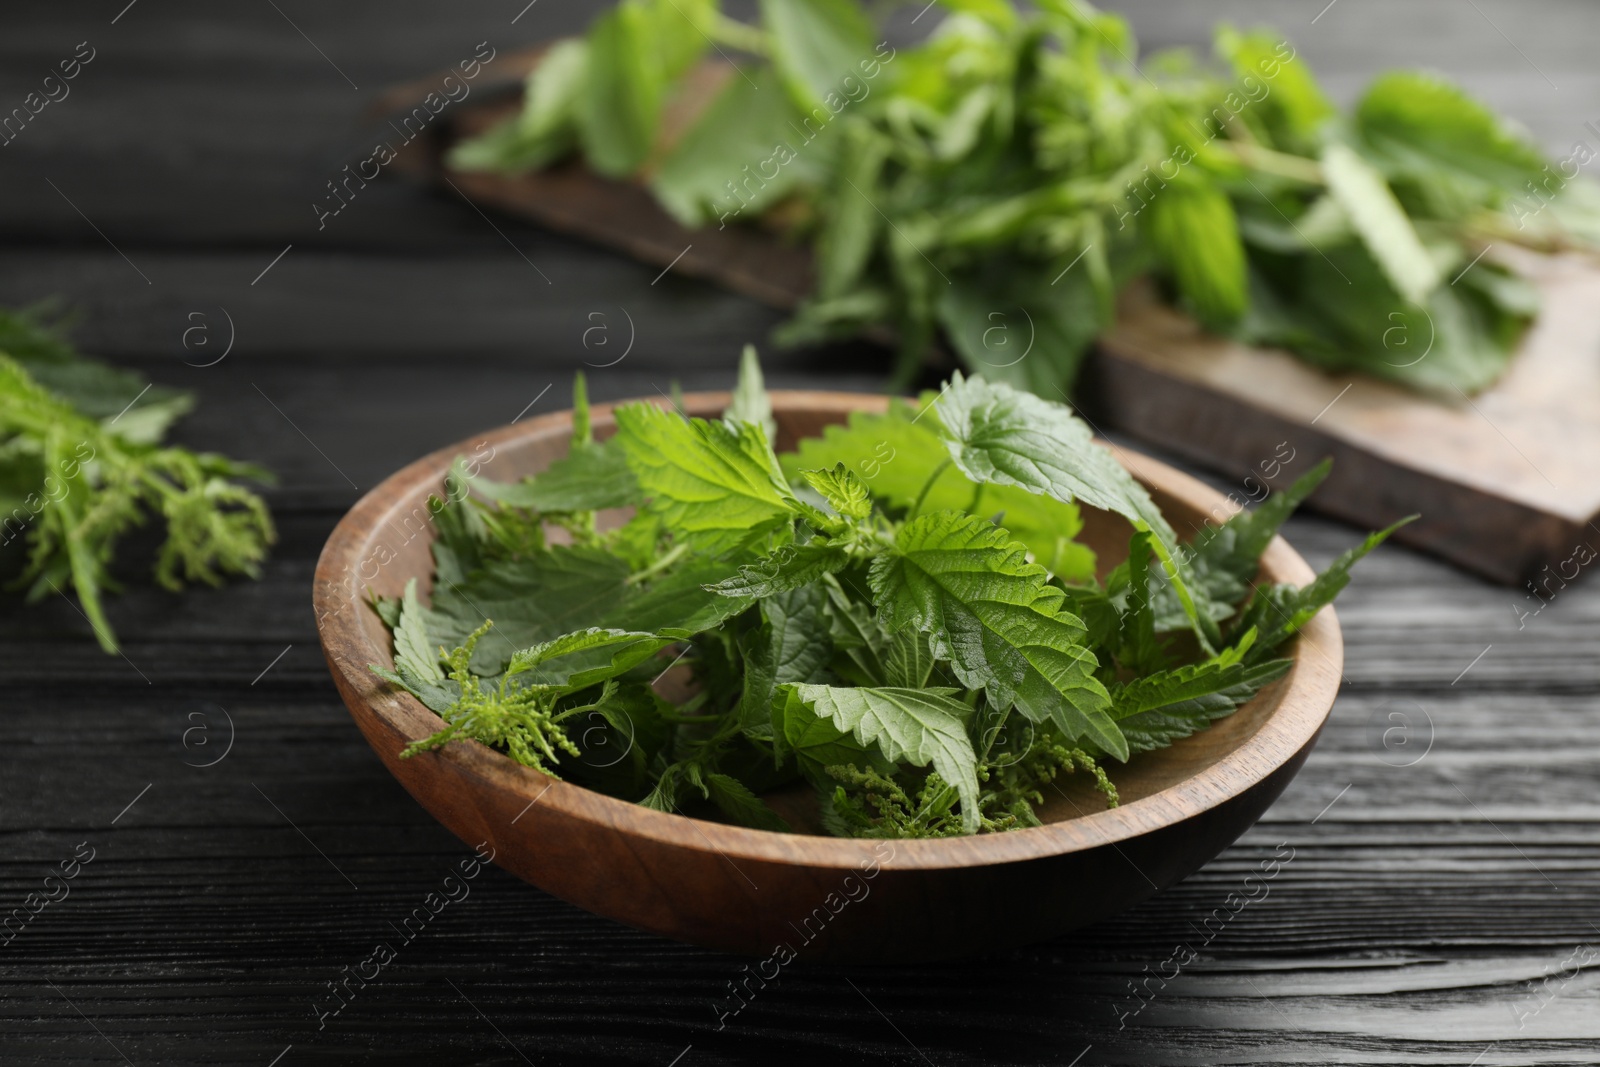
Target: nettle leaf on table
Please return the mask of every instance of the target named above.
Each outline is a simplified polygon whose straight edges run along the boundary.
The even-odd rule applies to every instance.
[[[664,209],[686,227],[717,225],[719,229],[736,219],[754,219],[795,192],[801,185],[821,179],[829,143],[833,141],[824,125],[817,143],[793,143],[792,129],[804,129],[805,114],[793,103],[773,69],[763,68],[749,73],[749,80],[734,73],[702,116],[669,151],[651,178],[651,190]]]
[[[1047,397],[1074,380],[1090,343],[1099,332],[1110,325],[1109,307],[1096,288],[1088,265],[1068,263],[1059,268],[1040,261],[1017,259],[960,274],[943,290],[938,303],[938,317],[947,337],[969,372]]]
[[[455,144],[446,155],[447,164],[454,169],[517,172],[544,168],[570,155],[578,147],[577,114],[587,82],[589,42],[582,38],[561,40],[552,44],[526,80],[524,109],[515,121],[503,123],[478,137]]]
[[[934,655],[947,661],[964,686],[985,689],[991,702],[1003,707],[1015,704],[1031,721],[1053,721],[1068,738],[1089,740],[1106,752],[1126,759],[1126,746],[1107,712],[1110,697],[1094,673],[1099,663],[1083,642],[1087,632],[1081,621],[1064,610],[1064,593],[1048,583],[1045,569],[1026,560],[1023,549],[999,529],[979,518],[941,511],[909,522],[896,534],[895,551],[876,559],[869,574],[875,603],[890,633],[912,626],[928,636]]]
[[[1394,71],[1379,76],[1367,89],[1355,108],[1355,125],[1363,139],[1395,172],[1420,181],[1436,181],[1445,176],[1474,185],[1487,184],[1508,195],[1524,196],[1528,181],[1539,183],[1549,166],[1529,137],[1447,80],[1435,74],[1417,71]]]

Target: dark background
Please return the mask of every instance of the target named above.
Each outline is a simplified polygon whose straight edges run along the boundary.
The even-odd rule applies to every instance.
[[[728,385],[739,345],[764,338],[777,316],[737,297],[558,238],[386,174],[319,232],[311,203],[382,134],[361,113],[382,88],[457,63],[485,40],[502,53],[585,25],[596,5],[567,0],[465,4],[110,1],[9,7],[0,20],[0,114],[13,107],[85,39],[97,56],[0,154],[0,303],[60,295],[82,311],[82,347],[201,394],[178,440],[268,463],[282,480],[269,495],[282,536],[261,581],[174,597],[140,579],[110,610],[126,655],[102,655],[72,604],[0,602],[0,913],[18,906],[84,840],[96,857],[0,954],[0,1064],[635,1063],[815,1062],[932,1064],[1593,1063],[1600,1054],[1600,974],[1574,968],[1600,939],[1600,744],[1595,702],[1600,588],[1572,588],[1518,626],[1523,599],[1396,548],[1376,552],[1339,605],[1347,643],[1346,686],[1317,751],[1265,820],[1203,872],[1123,916],[1066,939],[957,966],[844,970],[795,967],[719,1033],[712,1008],[744,961],[673,944],[585,914],[491,868],[321,1031],[311,1007],[468,853],[389,778],[345,714],[319,655],[309,600],[312,564],[328,531],[359,493],[414,457],[519,414],[563,408],[592,312],[636,322],[637,342],[625,362],[590,375],[599,398]],[[1525,124],[1560,156],[1600,117],[1600,7],[1584,2],[1300,0],[1290,3],[1123,4],[1147,46],[1204,42],[1219,19],[1278,24],[1341,100],[1392,65],[1438,67]],[[1283,842],[1295,858],[1136,1018],[1128,983],[1159,966]],[[766,354],[772,385],[881,388],[888,357],[867,346]],[[1289,538],[1318,566],[1356,539],[1356,531],[1307,517],[1291,523]]]

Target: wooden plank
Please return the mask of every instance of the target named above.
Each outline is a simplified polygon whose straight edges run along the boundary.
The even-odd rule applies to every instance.
[[[1517,265],[1542,291],[1543,308],[1504,377],[1478,396],[1426,397],[1362,374],[1328,374],[1284,352],[1255,348],[1204,333],[1194,322],[1164,306],[1145,288],[1127,293],[1116,327],[1104,337],[1086,395],[1109,422],[1225,472],[1262,479],[1261,467],[1288,447],[1306,456],[1334,455],[1336,469],[1314,498],[1316,507],[1362,525],[1381,526],[1418,511],[1423,517],[1396,536],[1494,580],[1512,585],[1540,577],[1544,567],[1570,580],[1594,554],[1586,545],[1600,541],[1592,522],[1600,510],[1600,358],[1600,321],[1591,312],[1600,297],[1600,271],[1589,258],[1526,256]],[[1400,317],[1395,328],[1411,334],[1394,363],[1426,358],[1432,326],[1424,313]],[[1270,483],[1292,480],[1292,469]]]

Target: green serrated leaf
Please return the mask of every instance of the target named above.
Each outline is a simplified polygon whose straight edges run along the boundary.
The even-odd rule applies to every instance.
[[[1258,662],[1298,631],[1325,607],[1331,603],[1348,584],[1353,566],[1400,528],[1420,517],[1412,515],[1368,536],[1362,543],[1340,555],[1309,584],[1298,590],[1287,591],[1284,596],[1267,599],[1269,609],[1256,617],[1246,616],[1248,623],[1259,626],[1261,634],[1246,661]]]
[[[516,652],[510,657],[505,670],[506,676],[519,678],[521,684],[546,686],[575,691],[624,674],[672,643],[674,639],[640,631],[591,627],[569,633]]]
[[[830,469],[800,471],[801,475],[809,486],[817,490],[840,515],[846,518],[864,520],[870,516],[872,507],[870,495],[866,487],[857,476],[840,462]]]
[[[1382,74],[1369,85],[1355,109],[1355,122],[1362,136],[1395,167],[1407,173],[1439,179],[1442,171],[1474,185],[1491,184],[1514,195],[1524,195],[1526,182],[1541,180],[1547,168],[1545,159],[1530,137],[1438,74],[1420,71],[1399,71]]]
[[[537,475],[517,483],[502,483],[480,476],[468,476],[463,469],[459,473],[472,490],[486,499],[512,507],[525,508],[545,514],[568,514],[638,505],[643,499],[639,486],[620,449],[611,442],[598,442],[575,448]]]
[[[957,371],[938,402],[938,412],[947,434],[946,446],[955,463],[973,481],[1013,486],[1066,503],[1080,502],[1121,515],[1152,532],[1167,545],[1175,544],[1173,531],[1142,486],[1117,462],[1111,452],[1093,443],[1091,428],[1063,405],[976,377],[964,378]]]
[[[788,489],[761,429],[746,422],[732,428],[723,423],[697,419],[687,420],[654,405],[634,404],[619,408],[614,414],[620,431],[616,438],[650,505],[671,531],[703,552],[723,554],[784,523],[794,514]]]
[[[826,767],[844,765],[873,768],[885,774],[893,774],[896,766],[874,745],[867,745],[855,739],[851,731],[814,710],[799,694],[795,685],[785,685],[774,688],[772,711],[774,725],[782,741],[782,751],[793,756],[803,773],[814,783],[830,791],[834,784],[826,772]]]
[[[747,598],[762,598],[799,588],[844,568],[851,560],[842,546],[814,541],[803,545],[784,545],[771,554],[740,568],[736,575],[705,587],[724,596]]]
[[[1281,659],[1252,664],[1207,662],[1139,678],[1114,692],[1115,715],[1133,753],[1164,747],[1201,730],[1235,711],[1266,685],[1286,673],[1292,661]]]
[[[756,600],[751,596],[724,595],[708,588],[737,574],[738,568],[752,559],[748,554],[737,554],[725,560],[703,560],[691,562],[653,579],[642,593],[631,592],[615,604],[601,621],[602,625],[648,631],[683,639],[714,629],[748,609]]]
[[[965,726],[971,709],[953,697],[958,689],[844,688],[820,685],[795,685],[788,688],[821,717],[850,734],[862,745],[876,745],[888,760],[932,767],[944,780],[956,788],[962,803],[963,824],[969,834],[977,831],[979,824],[977,758]]]
[[[825,667],[833,653],[825,595],[821,585],[812,585],[768,596],[760,602],[762,624],[746,642],[745,679],[739,706],[740,727],[750,736],[777,742],[781,750],[782,735],[774,732],[773,703],[776,686],[794,682],[816,682],[825,680]]]
[[[774,69],[764,66],[743,77],[733,76],[703,114],[671,149],[651,176],[651,190],[664,208],[686,228],[715,225],[719,230],[736,221],[753,222],[803,184],[820,180],[827,155],[824,139],[812,145],[792,132],[806,129],[802,113],[789,98]],[[831,140],[830,127],[824,126],[820,133]]]
[[[1177,182],[1155,194],[1144,214],[1153,248],[1171,271],[1179,293],[1200,321],[1213,329],[1225,329],[1241,317],[1247,307],[1248,293],[1245,255],[1232,202],[1219,186],[1206,181],[1193,180]]]
[[[432,682],[442,681],[445,677],[440,665],[440,646],[431,644],[426,624],[426,609],[421,605],[417,591],[417,578],[408,579],[401,602],[401,612],[393,630],[396,669],[402,669],[422,680]]]
[[[1260,558],[1285,521],[1331,472],[1331,460],[1325,459],[1286,489],[1272,492],[1254,509],[1242,510],[1221,524],[1205,526],[1186,549],[1190,569],[1210,601],[1236,606],[1246,598],[1259,567]]]
[[[627,563],[598,548],[557,546],[529,558],[496,560],[454,582],[441,572],[437,577],[427,618],[430,643],[447,648],[459,647],[483,622],[493,620],[493,630],[476,646],[471,669],[486,677],[500,673],[514,652],[602,622],[631,596]]]
[[[890,636],[883,654],[884,685],[893,688],[920,688],[926,686],[937,663],[926,636],[918,631],[908,628]]]
[[[1107,711],[1110,696],[1094,675],[1099,663],[1083,642],[1087,633],[1081,621],[1064,610],[1064,593],[1047,582],[1048,574],[1041,566],[1027,562],[1022,548],[989,522],[952,512],[942,512],[913,519],[897,532],[894,552],[874,560],[869,579],[882,621],[892,633],[911,626],[928,636],[934,655],[948,662],[964,686],[986,689],[991,702],[1004,708],[1014,703],[1031,721],[1055,723],[1069,739],[1086,739],[1122,759],[1127,750]]]
[[[779,457],[790,479],[802,478],[805,469],[844,466],[858,478],[872,496],[900,508],[910,508],[926,485],[928,492],[922,503],[923,511],[961,510],[996,518],[1044,566],[1067,581],[1082,582],[1094,579],[1095,553],[1074,539],[1083,526],[1077,506],[1012,485],[986,484],[981,490],[957,467],[947,464],[948,454],[939,434],[938,408],[928,407],[919,412],[901,401],[893,401],[885,414],[853,412],[845,425],[825,426],[822,436],[802,439],[796,451]]]
[[[748,423],[760,427],[768,443],[776,439],[777,425],[773,417],[770,399],[766,391],[757,351],[753,345],[746,344],[742,350],[738,379],[729,404],[724,413],[724,419],[731,424]]]
[[[712,772],[706,775],[705,781],[710,793],[710,799],[728,817],[740,825],[756,829],[778,832],[792,832],[788,823],[762,801],[739,780],[724,774]]]

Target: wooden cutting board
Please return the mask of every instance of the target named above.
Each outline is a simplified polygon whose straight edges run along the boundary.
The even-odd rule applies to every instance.
[[[1595,558],[1600,535],[1600,267],[1586,257],[1527,257],[1517,261],[1543,293],[1544,307],[1504,379],[1477,397],[1428,398],[1360,374],[1327,374],[1282,351],[1252,347],[1211,335],[1137,285],[1123,295],[1117,322],[1089,360],[1076,400],[1097,428],[1118,428],[1239,480],[1232,494],[1240,504],[1252,504],[1331,454],[1335,469],[1309,505],[1363,527],[1375,528],[1417,511],[1423,516],[1395,537],[1505,585],[1529,582],[1547,598]],[[643,184],[600,178],[577,162],[517,177],[459,172],[442,165],[447,147],[518,112],[521,80],[543,54],[540,48],[499,57],[468,100],[448,107],[401,151],[395,165],[454,189],[473,202],[621,251],[637,260],[708,280],[775,308],[791,309],[811,288],[810,254],[753,225],[688,231],[659,209]],[[667,119],[680,130],[728,74],[708,65]],[[1431,325],[1421,315],[1396,322],[1396,361],[1415,359],[1431,342]],[[409,112],[439,81],[435,78],[395,88],[374,103],[379,118]]]

